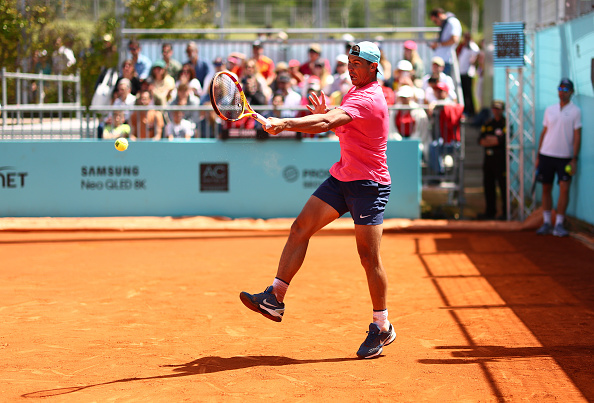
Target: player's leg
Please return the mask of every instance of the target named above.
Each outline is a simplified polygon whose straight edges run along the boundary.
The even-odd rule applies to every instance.
[[[369,326],[368,336],[362,344],[357,352],[357,356],[361,358],[372,358],[377,356],[382,353],[383,347],[392,343],[396,337],[395,330],[388,320],[387,299],[387,276],[381,260],[380,251],[381,240],[383,229],[382,225],[355,225],[355,230],[357,247],[361,262],[365,270],[373,308],[373,321]]]
[[[387,306],[386,298],[387,292],[387,277],[381,260],[380,251],[380,246],[383,229],[383,225],[355,225],[355,232],[357,248],[362,266],[365,270],[370,294],[374,311],[378,311],[385,310]],[[381,330],[388,330],[386,328]]]
[[[293,223],[279,262],[276,277],[286,283],[289,284],[294,276],[298,271],[303,263],[310,238],[318,231],[339,217],[339,213],[335,209],[325,202],[315,196],[311,196],[296,219]]]
[[[334,178],[328,178],[309,199],[292,225],[290,233],[280,258],[276,276],[272,284],[263,293],[251,294],[244,292],[240,293],[240,299],[248,308],[276,322],[280,322],[284,313],[284,297],[290,282],[303,263],[310,238],[319,230],[337,218],[347,210],[344,198],[340,193],[339,184]]]

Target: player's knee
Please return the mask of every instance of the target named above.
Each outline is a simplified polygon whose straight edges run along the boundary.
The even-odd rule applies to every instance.
[[[309,232],[309,228],[302,220],[296,219],[291,226],[290,233],[290,237],[294,239],[300,240],[309,238],[311,235]]]

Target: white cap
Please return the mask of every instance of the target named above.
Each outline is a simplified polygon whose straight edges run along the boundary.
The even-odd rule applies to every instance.
[[[345,54],[339,54],[336,59],[337,62],[345,64],[348,64],[348,56]]]
[[[400,60],[397,65],[397,69],[403,71],[412,71],[413,69],[412,63],[407,60]]]
[[[400,87],[397,93],[397,95],[398,97],[409,98],[413,97],[414,93],[414,89],[410,86],[404,86]]]

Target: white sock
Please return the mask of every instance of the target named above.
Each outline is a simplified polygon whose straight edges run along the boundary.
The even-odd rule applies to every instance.
[[[564,221],[564,215],[558,214],[556,216],[556,224],[554,225],[563,225]]]
[[[276,297],[278,302],[281,303],[283,302],[286,292],[289,286],[289,284],[275,277],[272,284],[273,290],[273,292]]]
[[[374,310],[373,313],[373,323],[377,324],[379,327],[381,331],[388,331],[390,326],[390,322],[388,320],[388,309],[383,309],[385,310],[378,310],[380,311]]]
[[[552,214],[551,210],[546,210],[544,211],[543,212],[543,218],[544,224],[551,224],[552,219],[551,218]]]

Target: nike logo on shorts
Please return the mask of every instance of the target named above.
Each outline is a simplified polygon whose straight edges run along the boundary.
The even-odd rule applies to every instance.
[[[363,219],[368,217],[372,215],[366,215],[364,216],[360,214],[360,219]]]

